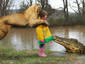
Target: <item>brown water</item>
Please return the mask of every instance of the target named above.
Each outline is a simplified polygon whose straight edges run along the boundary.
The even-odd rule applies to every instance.
[[[37,43],[37,39],[35,31],[35,29],[31,28],[13,28],[13,29],[9,31],[8,35],[2,40],[0,40],[0,48],[12,48],[18,51],[21,50],[28,49],[26,50],[31,49],[38,49],[39,47]],[[51,27],[50,29],[52,33],[52,34],[56,34],[58,36],[68,38],[73,38],[77,39],[82,43],[85,45],[85,26],[69,26],[61,27],[63,26],[59,27]],[[49,42],[51,43],[47,43],[50,45],[46,45],[46,47],[53,51],[58,51],[62,52],[63,51],[64,53],[65,49],[63,46],[62,46],[54,42]]]

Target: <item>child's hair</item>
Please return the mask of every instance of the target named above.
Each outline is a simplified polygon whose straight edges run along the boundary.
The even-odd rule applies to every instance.
[[[40,10],[39,15],[38,13],[38,17],[42,18],[43,17],[48,14],[47,13],[45,10]]]

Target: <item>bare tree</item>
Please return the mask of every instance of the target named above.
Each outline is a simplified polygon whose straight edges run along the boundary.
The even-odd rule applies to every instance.
[[[78,12],[80,16],[81,14],[81,10],[80,5],[78,1],[79,0],[76,0],[77,8],[78,6]]]
[[[51,4],[48,4],[48,1],[50,0],[37,0],[39,4],[40,2],[42,9],[46,10],[48,12],[48,16],[49,16],[56,11],[54,10],[56,9],[51,9],[53,8],[49,5]],[[49,12],[49,10],[50,10],[50,11]]]
[[[8,14],[7,7],[8,9],[11,4],[12,0],[0,0],[0,16],[4,16]]]
[[[9,2],[9,0],[0,0],[0,13],[1,15],[0,16],[2,16],[6,15],[6,12],[7,6]]]
[[[77,15],[78,13],[73,7],[75,6],[71,6],[70,2],[69,5],[69,6]]]
[[[68,17],[69,17],[68,10],[68,0],[63,0],[64,9],[64,13],[65,21],[67,21],[66,23],[68,23]]]
[[[30,7],[32,4],[33,0],[30,0]]]
[[[85,1],[83,0],[82,1],[82,14],[85,14]]]
[[[41,5],[42,9],[45,9],[48,5],[48,0],[38,0],[38,1]]]
[[[31,6],[30,3],[28,2],[28,0],[25,0],[25,2],[23,0],[20,6],[20,10],[18,11],[22,12],[25,10],[30,6]],[[26,3],[25,3],[26,2]]]

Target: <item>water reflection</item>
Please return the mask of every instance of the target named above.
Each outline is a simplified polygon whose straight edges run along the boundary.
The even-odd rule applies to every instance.
[[[23,46],[23,43],[19,35],[17,34],[16,36],[14,33],[10,40],[12,44],[13,47],[18,51],[18,50],[22,50],[26,48]]]
[[[67,26],[63,27],[55,27],[51,28],[52,33],[56,33],[57,36],[68,38],[72,38],[76,39],[80,42],[85,45],[85,29],[84,31],[85,26],[75,26],[73,27]],[[53,42],[52,49],[54,51],[65,52],[66,50],[64,47],[58,44],[54,44]],[[56,46],[56,47],[55,48],[55,46]],[[58,47],[58,48],[57,49],[57,47]]]
[[[0,40],[0,49],[2,47],[6,48],[10,47],[8,48],[13,48],[18,51],[18,50],[29,49],[38,49],[39,48],[37,43],[37,39],[35,31],[35,29],[31,28],[13,28],[3,40]],[[69,26],[65,27],[52,27],[50,28],[52,33],[54,34],[54,33],[58,36],[68,38],[73,38],[77,39],[85,45],[85,29],[84,31],[85,26],[76,26],[72,27]],[[49,46],[48,44],[50,50],[55,51],[61,51],[59,52],[64,51],[62,52],[66,51],[64,47],[54,42],[50,43],[49,42]]]
[[[55,51],[56,51],[60,52],[65,53],[66,49],[64,48],[65,47],[57,43],[53,42],[50,44],[50,50]]]

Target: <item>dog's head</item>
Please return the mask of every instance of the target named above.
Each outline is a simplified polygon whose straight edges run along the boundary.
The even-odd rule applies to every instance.
[[[25,11],[25,16],[29,18],[29,15],[31,18],[32,15],[36,15],[35,16],[39,13],[40,9],[41,9],[39,4],[35,4],[31,6]]]
[[[39,4],[35,4],[31,6],[26,10],[24,16],[25,14],[26,19],[27,19],[30,26],[31,26],[37,22],[36,20],[38,17],[38,15],[41,9]]]

